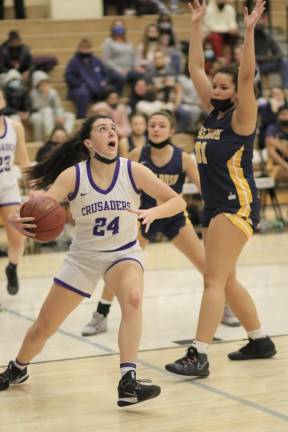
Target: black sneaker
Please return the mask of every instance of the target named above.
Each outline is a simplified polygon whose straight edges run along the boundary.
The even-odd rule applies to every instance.
[[[261,359],[270,358],[275,355],[277,351],[276,352],[275,346],[273,342],[267,335],[266,337],[253,340],[249,338],[249,342],[244,346],[237,351],[228,354],[228,358],[231,360],[240,360]]]
[[[187,350],[187,352],[185,356],[177,360],[173,363],[165,365],[165,369],[172,373],[189,376],[207,377],[209,374],[209,364],[208,360],[207,355],[203,353],[199,353],[195,347],[191,346]]]
[[[118,398],[117,405],[120,407],[128,406],[142,402],[146,400],[156,398],[161,392],[161,388],[156,385],[143,385],[142,382],[151,383],[151,380],[137,380],[135,371],[128,371],[121,379],[118,386]]]
[[[19,284],[18,280],[16,267],[12,266],[8,264],[6,268],[5,267],[5,271],[7,278],[7,290],[10,295],[16,295],[19,289]]]
[[[16,367],[13,361],[10,361],[7,368],[4,372],[0,373],[0,392],[9,388],[10,384],[18,384],[22,383],[28,379],[29,377],[26,366],[25,369],[21,370]]]

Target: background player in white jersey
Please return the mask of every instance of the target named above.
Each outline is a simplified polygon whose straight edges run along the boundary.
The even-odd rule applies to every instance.
[[[44,189],[50,186],[45,194],[61,202],[68,197],[76,227],[75,237],[69,251],[35,322],[28,331],[15,361],[11,361],[7,369],[0,376],[0,390],[5,390],[12,384],[21,383],[28,378],[27,365],[43,348],[47,340],[58,328],[69,314],[80,304],[84,297],[90,297],[99,279],[103,277],[105,281],[115,293],[120,304],[122,315],[119,331],[119,339],[121,378],[118,388],[118,406],[132,405],[158,396],[161,388],[154,385],[143,385],[136,377],[136,360],[141,335],[143,278],[141,250],[137,240],[137,215],[148,231],[150,225],[155,219],[167,217],[177,214],[185,209],[186,203],[180,196],[161,181],[148,169],[140,164],[117,157],[118,141],[115,123],[107,116],[94,116],[84,123],[78,137],[70,140],[54,151],[50,158],[30,169],[30,178],[36,182],[37,187]],[[16,214],[9,219],[18,230],[29,237],[33,235],[26,229],[34,227],[33,218],[21,218]],[[141,189],[163,204],[147,210],[137,210],[140,202],[139,192]]]
[[[3,92],[0,88],[0,214],[3,222],[7,237],[8,245],[8,253],[9,263],[5,270],[7,278],[7,290],[12,295],[16,294],[19,288],[19,284],[17,274],[17,265],[24,249],[24,237],[12,226],[8,222],[8,216],[12,213],[14,213],[21,203],[21,199],[18,185],[17,170],[14,164],[14,160],[15,156],[22,169],[28,167],[30,163],[25,143],[25,136],[22,124],[3,115],[3,112],[6,104]]]

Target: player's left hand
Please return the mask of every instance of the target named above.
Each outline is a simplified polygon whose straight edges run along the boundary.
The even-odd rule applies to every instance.
[[[249,15],[247,7],[244,8],[244,24],[247,30],[248,29],[254,29],[254,28],[258,22],[262,15],[265,9],[265,1],[261,0],[257,0],[255,6],[250,15]]]
[[[128,209],[126,210],[137,215],[139,220],[141,221],[142,225],[146,225],[145,228],[145,233],[147,233],[149,229],[152,222],[156,219],[157,219],[157,211],[155,207],[153,209],[153,207],[149,209],[144,209],[134,210],[126,208]]]

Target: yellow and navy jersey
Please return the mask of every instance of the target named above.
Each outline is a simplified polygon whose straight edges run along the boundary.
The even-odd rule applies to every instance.
[[[172,188],[176,193],[181,194],[182,192],[185,179],[186,175],[183,170],[182,157],[182,153],[183,153],[181,149],[169,143],[173,148],[173,153],[171,158],[168,163],[162,166],[158,166],[153,163],[151,156],[151,146],[143,147],[140,155],[139,162],[144,165],[148,168],[161,180],[166,184]],[[141,208],[145,208],[145,209],[153,207],[157,205],[156,200],[143,192],[141,195]]]
[[[252,162],[253,154],[253,145],[255,138],[255,132],[250,135],[246,136],[239,135],[232,130],[231,123],[233,110],[229,111],[223,118],[217,118],[219,111],[213,110],[207,118],[203,126],[200,128],[195,146],[195,150],[200,176],[202,196],[206,207],[211,208],[228,208],[235,209],[244,208],[248,209],[251,203],[257,200],[257,191],[254,178]]]

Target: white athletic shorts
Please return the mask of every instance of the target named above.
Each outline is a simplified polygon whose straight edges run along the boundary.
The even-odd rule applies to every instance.
[[[69,250],[60,269],[54,279],[54,282],[63,287],[85,297],[91,297],[100,279],[104,276],[106,272],[119,262],[126,260],[137,261],[143,269],[143,251],[137,243],[136,245],[126,250],[111,252],[102,252],[100,253],[73,249]]]
[[[21,198],[19,188],[17,183],[13,184],[14,185],[0,187],[0,206],[19,205],[21,204]]]

